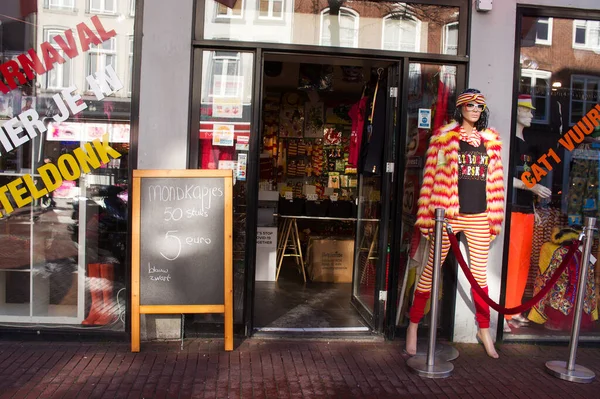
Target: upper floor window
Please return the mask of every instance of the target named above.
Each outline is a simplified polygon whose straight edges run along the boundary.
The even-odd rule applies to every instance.
[[[600,50],[600,21],[584,20],[574,20],[573,25],[573,48],[598,51]]]
[[[421,23],[417,18],[410,16],[405,13],[399,14],[391,14],[385,17],[383,21],[382,48],[386,50],[403,51],[415,52],[420,51],[420,37]]]
[[[536,26],[536,36],[535,43],[542,45],[552,45],[552,38],[553,18],[546,17],[544,18],[538,18]]]
[[[259,19],[282,19],[284,10],[284,0],[259,0]]]
[[[57,50],[58,54],[66,60],[63,64],[56,63],[53,68],[44,75],[44,88],[51,90],[59,90],[71,86],[72,82],[72,62],[70,58],[65,55],[63,51],[54,39],[55,36],[63,34],[65,30],[57,29],[49,29],[44,32],[44,39],[51,44],[53,48]]]
[[[549,123],[550,101],[551,86],[550,82],[551,78],[551,72],[547,71],[532,69],[521,69],[520,89],[519,93],[526,94],[530,94],[532,98],[532,102],[536,109],[533,111],[534,115],[533,122],[546,124]]]
[[[74,10],[75,0],[49,0],[48,5],[50,9],[63,9]]]
[[[238,98],[243,94],[241,57],[239,52],[219,51],[211,52],[210,63],[208,92],[208,97],[213,97],[221,98],[225,97]]]
[[[572,75],[571,80],[571,90],[570,123],[572,126],[576,123],[597,103],[600,97],[599,93],[600,87],[600,77],[594,76]]]
[[[243,17],[244,6],[245,0],[237,0],[233,8],[230,8],[223,4],[215,2],[216,8],[216,18],[223,18],[242,19]]]
[[[453,22],[448,24],[444,25],[443,36],[443,46],[442,53],[450,55],[458,55],[458,33],[459,29],[458,22]]]
[[[117,0],[90,0],[90,13],[112,14],[116,14],[116,6]]]
[[[341,6],[337,15],[330,15],[330,8],[326,8],[321,12],[320,31],[320,45],[326,46],[353,47],[358,47],[359,15],[356,11]]]
[[[111,65],[117,71],[116,58],[117,53],[116,48],[116,40],[114,36],[98,45],[91,45],[87,57],[87,76],[94,74],[100,70],[104,69],[106,66]]]

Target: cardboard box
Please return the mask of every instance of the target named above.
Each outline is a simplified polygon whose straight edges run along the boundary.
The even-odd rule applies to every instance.
[[[309,272],[312,282],[352,283],[354,256],[354,240],[345,238],[341,239],[331,238],[316,237],[310,239],[309,248]]]

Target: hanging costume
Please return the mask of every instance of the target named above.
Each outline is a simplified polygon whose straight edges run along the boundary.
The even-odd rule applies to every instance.
[[[452,122],[435,132],[431,139],[426,155],[423,183],[420,191],[416,225],[427,238],[432,233],[435,223],[434,218],[435,208],[444,208],[446,217],[455,232],[464,232],[469,246],[470,254],[470,266],[479,285],[487,292],[486,269],[490,242],[499,234],[503,220],[504,196],[503,168],[501,161],[501,143],[495,130],[489,129],[479,132],[465,133],[457,122]],[[426,302],[430,295],[433,264],[433,246],[431,246],[428,262],[416,288],[414,301],[410,311],[410,321],[417,324],[422,317]],[[476,318],[481,329],[489,327],[490,314],[488,305],[473,291],[476,310]],[[448,236],[444,230],[442,238],[442,264],[450,246]],[[480,193],[478,198],[471,193],[473,189]]]
[[[582,256],[581,252],[577,251],[556,283],[549,293],[534,306],[528,315],[528,319],[539,324],[544,324],[549,329],[566,331],[571,328],[573,321],[573,311],[577,289]],[[570,228],[560,230],[556,227],[553,232],[551,241],[544,243],[540,254],[539,273],[535,281],[534,294],[538,293],[555,273],[566,255],[573,240],[578,238],[579,232]],[[586,279],[581,327],[584,331],[593,327],[593,322],[598,319],[597,302],[594,277],[595,271],[594,263],[590,263]]]

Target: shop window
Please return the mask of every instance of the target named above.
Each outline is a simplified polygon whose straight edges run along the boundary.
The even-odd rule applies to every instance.
[[[445,25],[443,32],[443,54],[454,55],[458,55],[458,33],[459,29],[458,22],[454,22]]]
[[[117,71],[116,64],[116,40],[114,37],[98,45],[93,45],[91,46],[87,56],[87,76],[91,75],[109,65],[111,65]],[[90,90],[89,85],[87,90]]]
[[[387,50],[404,51],[415,52],[420,51],[420,38],[421,22],[417,18],[404,14],[400,15],[394,14],[390,14],[384,18],[383,23],[382,45],[382,49]]]
[[[216,8],[216,17],[220,19],[222,18],[233,19],[243,19],[243,13],[245,0],[237,0],[233,8],[230,8],[220,3],[215,2]]]
[[[551,72],[547,71],[528,69],[521,69],[520,89],[519,93],[526,94],[530,94],[532,98],[532,102],[536,108],[532,122],[537,123],[545,124],[549,123],[549,117],[550,97],[551,87],[550,83],[551,77]]]
[[[284,6],[284,0],[259,0],[259,19],[275,19],[279,20],[283,18]]]
[[[582,20],[574,20],[573,25],[573,48],[586,50],[599,51],[600,49],[600,21]]]
[[[74,1],[76,0],[49,0],[48,4],[48,8],[52,9],[73,10],[74,8]]]
[[[72,84],[72,63],[70,59],[66,57],[63,51],[59,46],[54,39],[55,36],[64,34],[64,29],[47,29],[44,34],[44,40],[49,42],[66,61],[62,64],[56,63],[53,69],[47,72],[44,77],[44,88],[50,90],[59,90],[68,87]]]
[[[572,126],[576,123],[598,102],[600,86],[600,77],[596,77],[573,75],[571,81],[571,96],[570,117],[569,121]]]
[[[553,18],[537,18],[536,34],[536,38],[535,43],[541,45],[552,45],[552,38]]]
[[[339,44],[334,42],[332,31],[332,21],[335,15],[330,15],[330,8],[325,9],[321,12],[320,33],[320,45],[327,46],[354,47],[358,47],[359,17],[358,13],[348,8],[341,7],[337,16],[337,21],[339,25]]]

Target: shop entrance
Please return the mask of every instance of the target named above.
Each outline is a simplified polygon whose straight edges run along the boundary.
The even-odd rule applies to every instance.
[[[337,58],[266,52],[263,57],[262,92],[259,150],[259,183],[256,256],[252,329],[258,332],[326,333],[383,331],[389,248],[391,203],[391,197],[394,165],[389,162],[394,153],[398,104],[399,62],[373,59]]]

